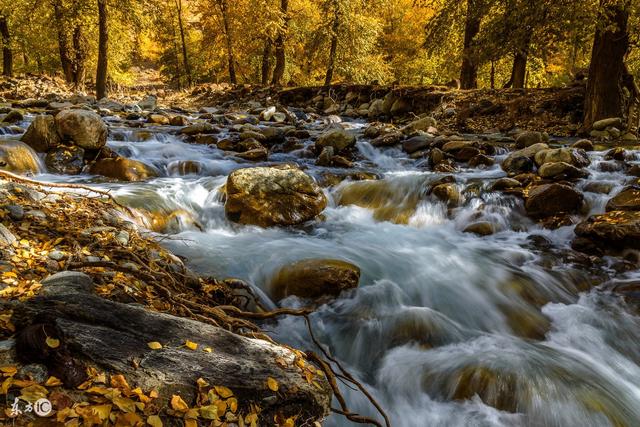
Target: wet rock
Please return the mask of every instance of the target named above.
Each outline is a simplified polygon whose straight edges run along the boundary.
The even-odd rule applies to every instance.
[[[329,146],[323,148],[321,152],[316,161],[316,165],[321,166],[328,167],[332,165],[332,158],[334,155],[334,151],[333,147]]]
[[[265,110],[260,113],[260,120],[265,121],[271,121],[276,112],[276,106],[272,106],[265,109]]]
[[[485,166],[489,167],[494,165],[496,161],[492,158],[483,154],[479,154],[470,159],[468,163],[470,167],[474,167]]]
[[[316,299],[326,296],[336,297],[345,290],[357,288],[360,276],[360,269],[355,265],[346,261],[330,259],[306,259],[282,267],[270,281],[269,288],[274,299],[279,300],[291,295],[307,299]]]
[[[461,201],[462,197],[456,185],[452,183],[447,183],[434,186],[431,191],[431,194],[440,200],[446,203],[449,207],[453,207],[459,205]]]
[[[111,158],[98,160],[90,167],[89,172],[92,174],[100,175],[122,181],[130,181],[128,182],[142,181],[159,176],[156,170],[149,166],[141,162],[134,160],[120,157],[113,159]]]
[[[77,146],[59,146],[49,150],[45,158],[45,163],[49,172],[52,172],[62,174],[75,175],[81,173],[84,166],[84,158],[85,150]]]
[[[245,160],[254,161],[264,161],[268,159],[268,151],[265,147],[261,147],[255,148],[242,152],[238,153],[236,156]]]
[[[0,244],[4,244],[5,246],[9,246],[16,242],[17,240],[16,236],[4,225],[0,223]]]
[[[543,143],[539,143],[511,153],[505,158],[501,166],[503,170],[509,174],[515,175],[521,173],[533,170],[533,159],[538,152],[549,148],[547,144]]]
[[[210,123],[203,122],[201,123],[195,123],[189,126],[182,128],[179,132],[180,134],[187,135],[191,136],[201,134],[207,134],[218,133],[219,131],[215,126]]]
[[[56,115],[55,120],[59,134],[64,141],[70,141],[74,144],[82,148],[96,150],[102,147],[106,144],[107,136],[107,127],[100,117],[92,111],[77,109],[62,110],[58,115]]]
[[[411,103],[407,100],[403,98],[397,98],[393,103],[390,109],[389,114],[393,117],[400,116],[405,114],[411,111],[412,109]]]
[[[416,135],[404,141],[402,145],[403,149],[406,153],[411,154],[420,150],[430,147],[434,139],[434,138],[427,135]]]
[[[505,177],[497,180],[491,185],[490,190],[493,191],[500,191],[513,188],[519,187],[522,185],[520,181],[512,178]]]
[[[340,129],[334,129],[336,130],[331,130],[321,135],[318,139],[315,144],[316,148],[319,151],[326,146],[330,146],[334,148],[335,152],[340,152],[350,147],[355,145],[356,141],[356,137],[344,130]]]
[[[268,143],[273,144],[281,143],[285,141],[285,134],[286,132],[284,128],[280,127],[274,127],[266,127],[260,131],[263,137],[264,141]],[[294,135],[295,137],[300,138],[309,138],[308,132],[305,136],[300,136]]]
[[[518,134],[515,140],[515,144],[516,148],[520,149],[528,147],[536,144],[548,142],[548,135],[540,132],[530,131],[525,131]]]
[[[19,205],[6,205],[1,207],[3,208],[1,209],[7,210],[10,218],[15,221],[19,221],[23,219],[25,215],[25,213],[23,207]]]
[[[241,132],[239,136],[241,140],[245,140],[250,139],[258,141],[262,141],[266,140],[266,138],[262,133],[254,131],[246,130],[242,132]]]
[[[620,147],[616,147],[608,151],[605,155],[605,160],[611,160],[624,161],[626,156],[626,151],[624,148]]]
[[[24,135],[22,136],[21,141],[22,141],[38,152],[46,152],[51,148],[60,144],[60,137],[58,134],[54,117],[49,115],[40,115],[35,117]]]
[[[401,131],[405,134],[410,134],[419,131],[426,131],[430,128],[434,128],[437,126],[437,122],[435,118],[427,116],[411,122],[402,128]]]
[[[232,151],[236,149],[236,142],[230,139],[224,139],[217,142],[216,145],[218,149],[228,151]]]
[[[42,171],[40,160],[33,149],[23,142],[11,140],[6,140],[4,141],[0,141],[0,168],[8,171],[20,174],[30,173],[33,174],[38,173]]]
[[[580,250],[590,253],[595,248],[607,250],[621,250],[627,248],[640,249],[640,212],[636,211],[611,211],[604,214],[591,216],[586,220],[577,225],[575,229],[575,233],[581,240],[575,239],[573,246],[576,250]],[[591,242],[591,247],[587,244]]]
[[[201,174],[203,167],[202,163],[196,161],[188,160],[186,161],[178,161],[170,163],[167,167],[168,173],[171,175],[181,175],[181,176],[193,174]]]
[[[193,137],[193,142],[197,144],[204,145],[215,145],[218,143],[218,139],[215,135],[209,134],[198,134]]]
[[[371,145],[375,147],[384,147],[393,146],[399,144],[404,137],[403,133],[397,132],[391,132],[377,137],[371,141]]]
[[[587,139],[582,139],[571,145],[571,147],[577,149],[581,149],[588,152],[588,151],[592,151],[594,150],[594,146],[593,142]]]
[[[2,118],[2,122],[7,123],[16,123],[21,121],[24,120],[24,116],[21,111],[16,109],[12,109]]]
[[[584,191],[589,192],[600,194],[608,194],[614,189],[614,184],[610,183],[595,181],[591,181],[593,182],[589,182],[583,187]]]
[[[570,164],[576,167],[584,167],[589,165],[590,161],[584,150],[569,148],[559,148],[557,149],[553,149],[541,150],[535,154],[535,161],[538,166],[541,166],[546,163],[551,163],[562,162]]]
[[[319,215],[326,206],[327,201],[322,191],[312,178],[296,167],[286,165],[278,167],[261,167],[241,169],[232,172],[227,179],[225,211],[226,215],[229,220],[243,224],[259,225],[265,227],[277,225],[296,225],[312,219]]]
[[[616,118],[608,118],[600,120],[597,121],[593,123],[592,128],[593,129],[597,131],[602,131],[608,128],[608,127],[612,127],[621,128],[622,126],[622,119],[618,117],[614,117]]]
[[[583,178],[587,176],[587,172],[577,168],[569,163],[561,162],[557,162],[553,163],[546,163],[541,166],[538,171],[539,176],[543,178],[552,179],[560,179],[558,178],[566,179]]]
[[[187,117],[181,115],[177,115],[170,118],[170,125],[173,126],[177,126],[184,127],[189,125],[189,121]]]
[[[445,160],[449,159],[449,156],[443,151],[437,148],[433,148],[429,153],[429,160],[430,164],[434,167],[445,161]]]
[[[568,185],[558,184],[549,184],[537,186],[530,190],[525,205],[526,213],[533,217],[546,217],[561,214],[565,214],[577,212],[580,208],[583,200],[583,195],[578,191]]]
[[[155,110],[157,106],[157,97],[153,95],[149,95],[137,103],[138,107],[143,110],[150,111]]]
[[[170,123],[170,118],[167,116],[163,114],[150,114],[147,119],[147,122],[152,124],[165,125],[169,125]]]
[[[110,112],[121,112],[125,110],[125,105],[119,102],[106,98],[102,98],[96,104],[98,108],[107,110]],[[60,108],[53,108],[51,105],[55,103],[49,103],[49,108],[56,109]]]
[[[250,138],[251,139],[247,139],[243,140],[236,144],[234,150],[240,152],[244,152],[252,150],[264,148],[260,142],[254,139]]]
[[[640,211],[640,187],[636,186],[628,186],[621,191],[607,202],[606,209],[607,212],[612,211]]]
[[[494,234],[495,230],[494,225],[489,222],[482,221],[470,224],[462,231],[468,233],[472,233],[481,236],[486,236]]]

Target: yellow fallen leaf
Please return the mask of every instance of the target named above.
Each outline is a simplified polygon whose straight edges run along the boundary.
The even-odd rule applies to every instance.
[[[197,419],[199,416],[199,412],[197,408],[192,408],[191,410],[190,408],[184,416],[185,419]]]
[[[233,396],[233,392],[228,388],[224,386],[216,386],[214,387],[216,392],[221,398],[225,399]]]
[[[97,405],[92,407],[92,412],[98,417],[100,421],[104,421],[107,420],[111,412],[112,407],[113,406],[109,404],[106,404],[102,405]]]
[[[211,353],[212,351],[213,350],[209,347],[205,347],[203,350],[204,352]]]
[[[132,413],[136,412],[136,405],[134,401],[130,399],[122,397],[116,396],[112,398],[112,400],[115,405],[123,412],[128,413]]]
[[[33,403],[42,398],[45,398],[48,394],[48,390],[44,387],[37,384],[33,384],[22,389],[20,399]]]
[[[199,408],[199,413],[202,418],[210,420],[217,420],[219,419],[218,414],[218,410],[217,405],[213,404],[211,405],[203,406]]]
[[[237,413],[238,403],[236,398],[229,398],[227,401],[227,402],[229,409],[232,413]]]
[[[227,405],[225,401],[221,400],[220,400],[215,403],[215,404],[217,407],[217,413],[219,417],[223,417],[227,410]]]
[[[158,350],[163,348],[162,344],[158,342],[154,341],[155,342],[151,342],[147,343],[148,347],[153,350]]]
[[[269,389],[275,392],[277,392],[279,388],[279,384],[278,383],[274,378],[270,377],[268,377],[267,381],[267,385]]]
[[[54,349],[59,347],[60,345],[60,341],[57,339],[51,337],[47,337],[46,339],[46,343],[49,347]]]
[[[2,366],[4,367],[0,367],[0,371],[7,376],[12,376],[16,374],[17,372],[17,367],[13,366]]]
[[[205,388],[209,386],[209,383],[205,380],[202,378],[198,378],[197,381],[196,380],[199,389]]]
[[[50,376],[45,383],[45,386],[51,387],[58,386],[62,385],[62,383],[60,379],[59,379],[54,376]]]
[[[189,409],[188,406],[184,400],[178,395],[173,395],[171,399],[171,405],[172,409],[173,409],[180,412],[185,412]]]
[[[186,340],[185,342],[185,346],[191,350],[195,351],[198,347],[198,344],[189,340]]]
[[[158,415],[150,415],[147,419],[147,424],[152,427],[163,427],[163,425],[162,421]]]
[[[198,424],[196,419],[185,419],[184,426],[187,427],[198,427]]]

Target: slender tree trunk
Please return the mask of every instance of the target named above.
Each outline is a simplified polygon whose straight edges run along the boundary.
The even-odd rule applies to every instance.
[[[85,64],[86,66],[87,49],[82,27],[79,25],[74,29],[73,38],[74,53],[73,68],[73,82],[76,89],[83,89],[86,73]]]
[[[106,86],[108,66],[108,40],[109,36],[108,25],[108,11],[107,0],[98,0],[99,37],[98,58],[96,80],[96,96],[98,100],[107,97],[107,90]]]
[[[477,78],[478,66],[474,50],[473,42],[480,30],[481,18],[479,7],[479,0],[467,0],[467,8],[465,25],[464,38],[463,58],[460,75],[461,89],[470,89],[477,88]]]
[[[623,117],[624,110],[623,80],[625,67],[624,59],[629,47],[628,21],[629,17],[629,0],[622,2],[615,0],[600,0],[601,12],[599,18],[599,22],[594,39],[585,99],[583,130],[589,130],[595,121],[605,118],[614,117]]]
[[[512,71],[512,88],[525,88],[525,82],[528,56],[526,52],[518,52],[514,55],[514,59]]]
[[[490,79],[490,87],[491,89],[495,89],[495,61],[493,60],[491,60]]]
[[[332,26],[332,34],[329,54],[329,58],[328,65],[325,77],[325,86],[329,86],[331,84],[333,77],[337,52],[338,36],[338,32],[340,24],[340,20],[339,5],[335,4],[336,9]]]
[[[271,64],[270,60],[272,48],[272,41],[267,37],[265,41],[262,59],[261,72],[261,84],[264,86],[268,85],[270,77],[271,71]]]
[[[70,51],[66,29],[66,24],[64,18],[64,13],[61,0],[54,0],[53,3],[54,13],[54,17],[56,25],[57,34],[59,51],[62,69],[67,83],[73,83],[73,68],[71,58]]]
[[[228,10],[228,0],[218,0],[222,13],[223,23],[226,39],[226,43],[228,62],[228,66],[229,76],[231,84],[237,84],[237,80],[235,68],[235,60],[233,50],[233,42],[232,35],[230,30],[230,26]]]
[[[183,23],[182,14],[182,0],[176,0],[177,13],[182,46],[182,52],[184,67],[187,79],[188,86],[191,87],[192,85],[192,80],[191,71],[189,63],[188,54],[185,35],[185,31]]]
[[[3,47],[2,51],[3,53],[3,70],[2,75],[11,77],[13,74],[13,53],[11,43],[11,39],[7,20],[5,16],[0,16],[0,35],[2,39],[2,43]]]
[[[171,1],[169,0],[168,12],[170,16],[171,22],[171,31],[173,46],[173,51],[172,51],[174,58],[173,58],[175,65],[175,76],[174,76],[178,83],[178,87],[182,90],[182,74],[180,64],[178,41],[176,40],[178,39],[175,27],[175,23],[176,19],[173,15],[173,9],[171,6]]]
[[[285,39],[288,23],[288,19],[287,15],[288,11],[288,0],[281,0],[280,10],[281,9],[283,22],[275,42],[275,55],[276,61],[273,74],[272,85],[280,85],[280,83],[284,74],[286,64]]]

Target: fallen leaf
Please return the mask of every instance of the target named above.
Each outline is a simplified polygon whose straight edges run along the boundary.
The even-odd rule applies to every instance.
[[[46,339],[46,343],[49,347],[54,349],[59,347],[60,345],[60,341],[57,339],[51,337],[47,337]]]
[[[173,395],[171,399],[171,407],[175,410],[181,412],[185,412],[189,409],[187,404],[184,401],[179,395]]]
[[[20,399],[33,403],[42,398],[44,398],[49,394],[46,388],[38,384],[34,384],[29,386],[22,389],[21,392]]]
[[[270,377],[268,377],[267,381],[267,385],[269,389],[275,392],[277,392],[279,388],[279,384],[278,383],[274,378]]]
[[[148,347],[153,350],[158,350],[163,348],[162,344],[156,341],[152,342],[147,343]]]
[[[112,400],[115,405],[123,412],[128,413],[132,413],[136,412],[136,405],[134,401],[130,399],[122,397],[116,396],[112,399]]]
[[[217,405],[213,404],[211,405],[203,406],[199,408],[199,413],[202,418],[210,420],[217,420],[219,419],[218,414],[218,410]]]
[[[54,376],[50,376],[45,383],[45,386],[51,387],[58,386],[62,385],[62,383],[60,379],[59,379]]]
[[[92,407],[92,412],[101,420],[99,421],[103,421],[107,420],[111,412],[112,407],[113,406],[109,404],[106,404],[102,405],[97,405]]]
[[[214,387],[216,392],[221,398],[225,399],[233,396],[233,392],[228,388],[224,386],[216,386]]]
[[[157,415],[150,415],[147,419],[147,424],[151,426],[152,427],[163,427],[163,424],[161,418]]]
[[[198,344],[189,340],[186,340],[185,342],[185,346],[191,350],[196,351],[198,347]]]
[[[206,347],[202,350],[205,352],[210,353],[212,352],[212,348],[208,347]]]

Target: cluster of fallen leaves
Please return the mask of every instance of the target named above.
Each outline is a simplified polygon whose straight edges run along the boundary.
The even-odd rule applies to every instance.
[[[97,293],[106,298],[120,301],[141,303],[157,311],[167,312],[184,317],[189,315],[160,296],[156,283],[182,294],[190,294],[194,300],[209,304],[229,304],[234,298],[229,290],[222,284],[212,279],[199,279],[200,292],[185,283],[180,275],[181,262],[154,241],[141,235],[124,221],[111,205],[102,200],[76,196],[72,194],[54,194],[35,201],[25,186],[14,185],[10,193],[2,194],[3,205],[10,204],[22,207],[26,216],[19,220],[12,219],[7,209],[0,208],[0,222],[18,239],[9,245],[0,245],[0,252],[5,262],[0,265],[0,299],[24,301],[37,295],[42,280],[52,274],[83,264],[98,261],[106,266],[74,267],[90,275],[96,285]],[[10,312],[0,311],[0,336],[9,336],[16,330],[10,321]],[[113,264],[117,269],[108,266]]]

